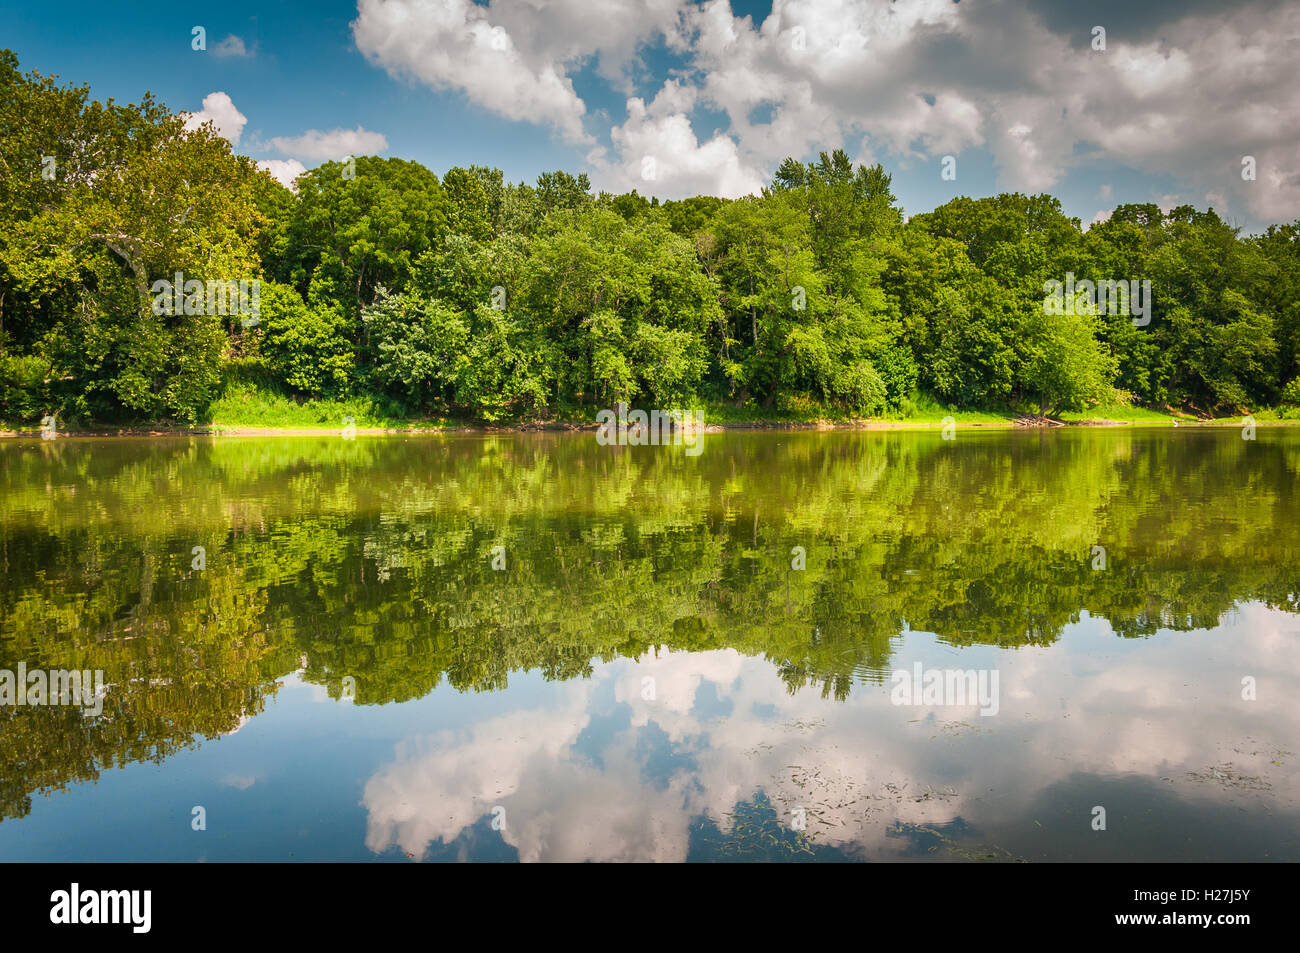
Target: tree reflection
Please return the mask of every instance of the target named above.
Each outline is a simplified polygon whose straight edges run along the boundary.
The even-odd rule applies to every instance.
[[[709,434],[703,455],[688,459],[679,448],[605,448],[585,434],[343,441],[335,439],[10,442],[0,448],[0,563],[0,667],[102,669],[110,686],[101,719],[86,719],[74,708],[0,708],[0,817],[27,814],[31,794],[98,777],[107,767],[152,760],[231,731],[259,712],[281,677],[296,670],[338,699],[349,676],[359,705],[419,699],[444,682],[459,691],[501,691],[515,671],[535,670],[554,680],[589,676],[596,662],[673,650],[731,649],[770,660],[791,692],[808,687],[843,700],[858,680],[883,681],[902,632],[922,629],[955,646],[982,644],[1021,649],[1051,643],[1086,611],[1128,638],[1216,625],[1222,613],[1245,599],[1296,612],[1299,435],[1274,430],[1249,443],[1233,432],[1126,431],[964,435],[950,443],[928,434]],[[1106,569],[1092,569],[1091,546],[1107,548]],[[492,569],[492,547],[505,547],[506,569]],[[806,549],[806,567],[791,568],[794,546]],[[191,565],[195,545],[206,548],[206,568]]]

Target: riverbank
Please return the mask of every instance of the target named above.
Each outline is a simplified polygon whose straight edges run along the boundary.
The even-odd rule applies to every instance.
[[[1243,427],[1243,416],[1203,419],[1140,410],[1124,417],[1069,414],[1051,420],[1023,415],[955,411],[940,418],[923,417],[894,419],[888,418],[797,420],[782,419],[721,419],[711,422],[706,409],[703,413],[705,433],[742,430],[836,431],[841,430],[904,431],[942,430],[950,422],[961,429],[1003,430],[1068,427]],[[598,424],[593,420],[537,420],[500,424],[423,420],[379,426],[348,425],[343,417],[338,424],[269,425],[212,423],[189,426],[166,422],[58,428],[57,437],[268,436],[338,435],[346,428],[349,435],[413,435],[596,431]],[[1272,410],[1254,414],[1255,426],[1300,426],[1300,419],[1281,418]],[[40,427],[0,428],[0,438],[40,437]]]
[[[345,429],[359,435],[408,434],[457,434],[596,430],[599,406],[561,402],[530,418],[487,421],[468,418],[457,407],[414,415],[377,396],[360,394],[338,399],[302,399],[237,378],[228,382],[197,425],[165,420],[88,421],[56,419],[59,436],[280,435],[339,434]],[[857,418],[834,406],[799,395],[786,395],[769,405],[751,401],[707,399],[681,409],[701,415],[707,432],[726,430],[941,430],[949,421],[963,429],[1007,429],[1067,426],[1115,427],[1242,426],[1241,414],[1211,419],[1170,407],[1155,409],[1118,402],[1094,406],[1086,411],[1061,413],[1049,421],[1024,406],[976,410],[947,406],[918,390],[895,411],[879,416]],[[0,419],[0,437],[40,436],[40,418],[19,421]],[[1253,416],[1257,426],[1280,422],[1298,413],[1294,407],[1258,410]]]

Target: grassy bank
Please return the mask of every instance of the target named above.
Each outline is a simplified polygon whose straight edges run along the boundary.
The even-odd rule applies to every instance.
[[[455,416],[410,416],[398,408],[364,396],[338,400],[298,400],[246,381],[231,382],[198,425],[191,426],[171,421],[59,421],[60,433],[186,433],[333,432],[350,423],[360,432],[496,429],[500,430],[593,427],[598,407],[568,407],[551,412],[544,417],[489,424]],[[910,430],[941,428],[949,416],[959,425],[993,429],[1018,427],[1021,414],[1009,409],[973,410],[945,406],[923,395],[917,395],[897,411],[882,416],[863,419],[803,398],[766,406],[755,403],[711,401],[689,409],[699,410],[707,426],[739,429],[765,427],[853,427]],[[1128,405],[1118,404],[1058,415],[1061,422],[1072,425],[1203,426],[1241,426],[1242,415],[1210,419]],[[1257,424],[1300,423],[1295,407],[1257,410],[1253,415]],[[0,422],[0,435],[39,434],[40,426],[35,421]]]
[[[383,407],[368,398],[360,397],[342,400],[319,400],[297,401],[281,394],[246,383],[238,383],[227,387],[220,398],[210,406],[203,425],[209,429],[240,428],[311,429],[340,428],[348,418],[359,429],[387,429],[406,428],[417,422],[422,429],[448,425],[446,421],[427,419],[416,420],[400,415],[396,409]]]

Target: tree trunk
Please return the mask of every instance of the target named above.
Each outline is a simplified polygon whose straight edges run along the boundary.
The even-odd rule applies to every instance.
[[[132,270],[135,280],[140,301],[141,314],[147,314],[151,311],[148,279],[143,267],[128,250],[125,246],[114,239],[120,239],[128,237],[123,235],[107,235],[97,234],[91,236],[91,239],[100,241],[122,260]]]
[[[751,312],[752,334],[755,348],[757,349],[758,345],[758,341],[756,321],[756,306],[751,305]],[[751,274],[749,282],[749,287],[751,298],[753,294],[753,278]]]

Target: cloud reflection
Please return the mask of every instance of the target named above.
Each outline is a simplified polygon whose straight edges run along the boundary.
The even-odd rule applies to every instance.
[[[790,694],[770,662],[731,651],[679,652],[597,665],[590,679],[554,684],[548,703],[483,720],[466,729],[407,738],[364,788],[368,848],[377,853],[396,847],[419,858],[435,842],[450,843],[500,805],[507,820],[501,836],[526,861],[685,861],[701,818],[737,839],[729,821],[737,805],[765,795],[788,827],[794,807],[806,809],[811,840],[866,860],[914,855],[918,830],[937,847],[925,852],[950,860],[973,846],[1004,856],[1052,856],[1053,845],[1068,841],[1089,860],[1128,850],[1167,850],[1163,820],[1126,810],[1126,792],[1136,783],[1160,785],[1188,811],[1223,821],[1226,804],[1249,816],[1296,815],[1300,786],[1292,752],[1277,740],[1300,737],[1300,717],[1287,702],[1300,688],[1300,673],[1290,615],[1247,604],[1216,628],[1127,641],[1112,634],[1105,622],[1085,617],[1054,645],[1005,650],[982,647],[958,653],[920,632],[901,639],[894,663],[960,668],[996,664],[1003,688],[1001,714],[983,719],[976,709],[891,705],[887,685],[859,683],[845,702],[828,702],[813,688]],[[1109,831],[1091,832],[1091,811],[1099,797],[1112,799]],[[1240,678],[1253,673],[1261,684],[1257,701],[1242,700]],[[654,678],[654,698],[645,698],[645,678]]]

